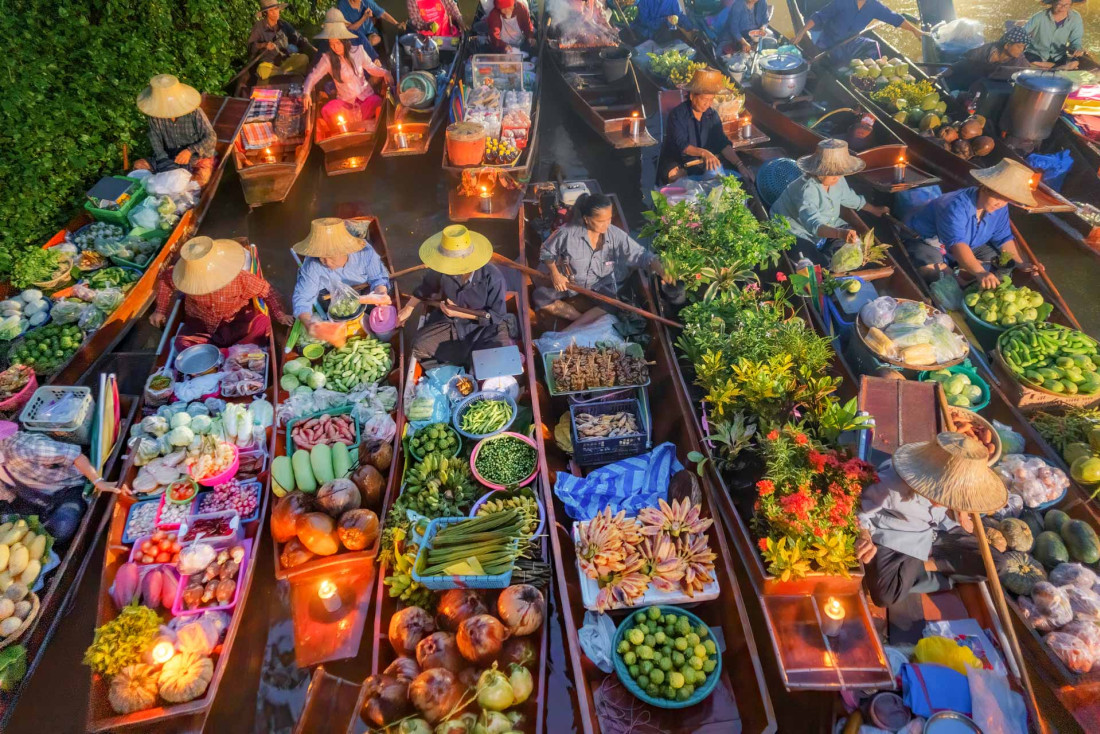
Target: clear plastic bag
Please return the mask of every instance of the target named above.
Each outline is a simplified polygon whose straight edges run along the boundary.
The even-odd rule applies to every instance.
[[[361,424],[361,436],[363,440],[372,439],[386,442],[391,441],[396,432],[396,423],[388,413],[380,412],[375,414],[366,421]]]
[[[906,324],[919,326],[924,324],[929,314],[927,307],[924,303],[913,301],[905,301],[898,304],[894,312],[893,324]]]
[[[933,344],[933,330],[922,325],[915,325],[895,322],[885,329],[885,334],[894,342],[895,346],[901,349],[922,344]]]
[[[84,400],[73,393],[67,393],[55,403],[50,404],[40,410],[36,418],[40,420],[61,424],[73,423],[80,414],[84,407]]]
[[[1073,585],[1060,587],[1068,598],[1076,621],[1100,622],[1100,596],[1091,589],[1083,589]]]
[[[1044,641],[1069,670],[1076,673],[1087,673],[1092,669],[1094,660],[1090,653],[1088,646],[1079,637],[1061,632],[1053,632],[1045,637]]]
[[[1059,632],[1076,637],[1083,642],[1095,666],[1100,661],[1100,625],[1092,621],[1076,620],[1062,628]]]
[[[558,332],[544,332],[534,343],[539,352],[544,354],[550,352],[562,350],[574,342],[579,346],[593,347],[600,343],[606,344],[610,346],[619,346],[627,343],[616,329],[617,319],[611,314],[605,314],[594,321],[581,327]],[[871,326],[876,324],[867,324]]]
[[[61,325],[71,324],[78,322],[84,311],[89,307],[87,303],[79,300],[66,298],[56,301],[51,309],[50,316],[54,323]]]
[[[1032,591],[1031,597],[1036,609],[1048,620],[1051,629],[1059,628],[1073,620],[1073,610],[1066,592],[1050,583],[1042,580],[1036,584]]]
[[[830,270],[834,273],[846,273],[857,269],[863,265],[863,252],[862,243],[858,241],[856,242],[847,242],[837,249],[832,255],[830,261]]]
[[[1100,577],[1092,570],[1079,563],[1061,563],[1052,569],[1049,574],[1049,581],[1059,587],[1073,586],[1082,589],[1091,591],[1100,581]]]
[[[965,339],[959,334],[949,328],[945,328],[941,323],[936,322],[929,329],[932,337],[931,342],[938,364],[961,358],[965,353],[967,348]]]
[[[961,309],[964,295],[954,276],[945,274],[930,284],[930,290],[934,300],[939,307],[945,311],[955,311]]]
[[[85,309],[81,314],[77,322],[78,326],[84,331],[89,332],[98,329],[106,320],[107,314],[95,307],[91,307]]]
[[[1021,434],[1015,431],[1009,426],[993,419],[992,424],[1002,441],[1002,451],[1006,454],[1014,454],[1023,452],[1026,446],[1025,440]]]
[[[882,296],[866,303],[860,310],[860,320],[868,327],[883,329],[892,323],[898,303],[894,298],[887,296]]]
[[[106,288],[97,291],[92,300],[92,304],[97,308],[106,314],[110,314],[114,312],[122,302],[125,297],[122,291],[116,288]]]
[[[190,172],[185,168],[178,168],[172,170],[156,173],[147,180],[145,186],[148,193],[157,196],[184,194],[192,178]]]
[[[149,230],[157,229],[160,226],[161,216],[157,209],[159,201],[156,197],[147,197],[130,211],[128,215],[128,220],[133,227]]]
[[[327,311],[330,318],[335,319],[347,319],[354,315],[360,308],[360,294],[335,275],[331,275],[329,279],[328,290],[330,298]]]

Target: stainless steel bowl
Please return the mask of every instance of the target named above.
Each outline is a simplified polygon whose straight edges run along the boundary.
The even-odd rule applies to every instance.
[[[210,372],[219,366],[222,361],[221,351],[215,346],[211,344],[200,344],[186,348],[177,355],[174,365],[177,371],[184,375],[191,376],[201,375]]]
[[[778,100],[791,98],[801,93],[806,86],[809,67],[802,57],[794,54],[774,54],[760,62],[760,73],[762,89],[772,98]]]

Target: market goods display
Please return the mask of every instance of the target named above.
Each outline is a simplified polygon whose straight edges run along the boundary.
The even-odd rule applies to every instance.
[[[220,511],[224,514],[207,517],[195,516],[188,520],[182,539],[183,543],[201,539],[220,539],[234,534],[234,520],[238,518],[232,514],[236,511]]]
[[[95,630],[93,642],[85,652],[84,661],[94,672],[111,677],[119,673],[127,666],[140,663],[145,652],[152,642],[158,631],[161,619],[154,610],[137,604],[131,604],[122,608],[118,616]]]
[[[330,351],[323,357],[320,372],[326,379],[325,385],[332,390],[340,392],[348,392],[362,384],[376,383],[387,375],[392,367],[393,362],[390,346],[370,336],[350,338],[344,346]]]
[[[484,162],[489,165],[510,165],[515,163],[518,159],[521,153],[520,149],[511,137],[505,137],[498,139],[494,138],[486,141],[486,147],[484,155]]]
[[[35,514],[0,523],[0,593],[18,583],[32,589],[42,571],[43,566],[47,561],[55,539],[46,530]]]
[[[43,295],[41,291],[36,289],[27,289],[13,298],[0,302],[0,340],[9,341],[17,337],[29,329],[42,325],[48,320],[50,311],[50,303]]]
[[[289,459],[285,456],[276,457],[272,464],[272,475],[279,488],[285,492],[297,490],[310,494],[317,492],[320,486],[335,479],[344,479],[351,469],[352,459],[347,443],[337,442],[331,446],[322,443],[315,445],[310,449],[297,449]]]
[[[79,327],[71,324],[67,325],[49,324],[27,333],[22,342],[15,346],[9,354],[9,358],[13,364],[24,364],[34,369],[37,374],[43,375],[51,373],[67,362],[80,347],[84,339],[83,333]]]
[[[470,403],[465,407],[459,419],[459,428],[466,434],[473,436],[483,436],[495,433],[503,429],[511,423],[514,414],[512,406],[506,399],[484,398]]]
[[[259,505],[260,484],[253,482],[243,483],[235,478],[227,482],[217,485],[211,492],[203,493],[200,497],[197,509],[199,514],[230,510],[236,511],[241,518],[250,518]]]
[[[469,463],[457,458],[449,458],[434,454],[417,463],[407,471],[401,493],[394,506],[398,511],[411,510],[430,518],[465,515],[481,492],[474,482]]]
[[[114,266],[97,271],[89,275],[85,281],[89,287],[98,290],[111,287],[125,289],[141,278],[141,273],[125,268]]]
[[[349,414],[332,415],[326,414],[301,422],[296,422],[291,431],[291,438],[296,448],[309,450],[320,445],[331,446],[337,443],[342,443],[346,446],[352,446],[357,445],[356,436],[356,427],[354,419]]]
[[[888,296],[883,296],[865,304],[860,310],[859,321],[866,331],[863,337],[865,342],[878,356],[912,367],[919,367],[949,363],[963,358],[969,352],[969,346],[964,337],[957,332],[950,317],[918,301],[898,300]]]
[[[624,620],[615,652],[618,672],[624,669],[633,683],[651,702],[659,706],[664,702],[685,702],[694,697],[697,690],[711,691],[716,683],[721,663],[717,646],[705,624],[697,623],[685,613],[670,607],[652,606],[632,614]]]
[[[133,557],[135,563],[143,565],[174,563],[178,562],[181,545],[177,533],[167,530],[154,530],[149,537],[137,545],[137,549]]]
[[[19,638],[38,612],[38,600],[30,591],[30,585],[22,582],[15,582],[8,586],[0,597],[0,640],[10,642]]]
[[[125,233],[120,226],[105,222],[96,221],[80,229],[74,234],[67,234],[67,239],[81,250],[87,249],[94,246],[99,241],[108,241],[122,238]]]
[[[984,401],[985,397],[982,387],[974,383],[969,375],[960,371],[954,372],[946,368],[929,373],[927,380],[942,384],[949,405],[968,409],[979,403]]]
[[[417,561],[417,569],[420,577],[445,576],[494,576],[507,573],[512,567],[518,552],[516,542],[525,528],[525,517],[515,510],[506,510],[469,519],[458,520],[441,527],[426,541],[426,545]]]
[[[597,416],[586,412],[578,412],[575,417],[575,424],[578,437],[583,438],[599,438],[639,434],[640,430],[636,416],[630,411],[621,411],[616,413]]]
[[[159,508],[159,504],[155,501],[135,502],[130,508],[124,531],[124,537],[133,538],[141,537],[152,533],[155,527],[155,523]]]
[[[191,611],[212,607],[226,608],[236,601],[238,577],[246,552],[244,546],[239,544],[219,549],[208,543],[200,541],[187,546],[181,551],[177,564],[181,575],[180,580],[181,591],[176,609]]]
[[[34,370],[27,365],[19,364],[15,364],[10,367],[0,372],[0,401],[5,401],[16,395],[26,387],[29,383],[34,374]]]
[[[283,367],[283,374],[280,380],[280,387],[288,392],[294,392],[304,387],[309,390],[319,389],[327,385],[327,376],[319,370],[313,370],[310,361],[303,356],[286,362]]]
[[[271,531],[276,542],[283,544],[279,562],[288,569],[299,566],[317,557],[331,556],[343,551],[360,551],[372,546],[378,537],[380,529],[377,514],[362,507],[364,498],[358,486],[349,479],[334,479],[322,485],[314,496],[300,491],[291,491],[277,501],[271,517]]]
[[[482,441],[475,450],[474,469],[480,478],[494,485],[507,486],[523,481],[532,475],[536,468],[538,456],[537,451],[532,444],[517,436],[505,434]]]
[[[649,382],[648,366],[643,358],[630,356],[622,351],[612,348],[580,347],[574,343],[558,354],[551,357],[552,377],[552,392],[577,392],[591,389],[645,384]]]
[[[977,414],[965,409],[954,408],[950,410],[955,432],[961,433],[978,441],[985,446],[991,460],[999,453],[1001,444],[1000,439],[992,426]]]
[[[34,285],[40,285],[44,286],[63,280],[72,266],[72,256],[63,252],[58,248],[32,248],[20,254],[11,267],[10,283],[17,288],[25,288]]]
[[[670,49],[660,53],[647,53],[652,72],[660,78],[666,79],[675,88],[690,82],[695,71],[707,67],[704,63],[694,61],[692,54],[683,53],[680,49]]]
[[[1047,323],[1029,323],[1013,327],[998,338],[998,350],[1007,367],[1016,377],[1024,382],[1054,393],[1094,395],[1100,391],[1100,357],[1096,341],[1081,332],[1058,325]]]
[[[422,458],[428,455],[437,453],[446,456],[454,456],[458,451],[461,444],[460,438],[450,425],[440,422],[427,425],[417,430],[409,440],[409,446],[415,458]]]
[[[1004,327],[1037,321],[1042,322],[1047,320],[1053,311],[1053,306],[1044,301],[1042,294],[1025,286],[1017,288],[1006,278],[996,288],[984,290],[976,287],[969,290],[964,297],[964,302],[979,319],[989,324]]]
[[[350,318],[360,311],[362,305],[359,299],[359,295],[353,290],[349,288],[338,289],[329,302],[327,311],[329,316],[334,319],[346,319]]]
[[[1008,454],[993,468],[1003,480],[1010,494],[1020,495],[1026,507],[1033,508],[1059,500],[1065,493],[1070,484],[1069,478],[1060,468],[1052,466],[1041,457],[1019,454]]]
[[[487,496],[476,510],[476,516],[480,517],[512,510],[518,512],[524,520],[520,533],[523,538],[530,538],[534,536],[541,522],[541,511],[539,503],[533,494],[528,494],[525,490],[517,493],[505,492],[494,492]]]

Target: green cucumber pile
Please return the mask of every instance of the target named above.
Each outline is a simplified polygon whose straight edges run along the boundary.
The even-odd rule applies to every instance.
[[[505,435],[485,440],[480,445],[474,464],[479,476],[490,483],[505,486],[514,485],[530,476],[535,468],[537,460],[537,450],[528,443],[514,436]]]
[[[512,406],[506,400],[498,399],[483,399],[471,403],[462,415],[460,421],[461,430],[468,434],[481,436],[491,434],[500,430],[509,424],[513,416]]]
[[[409,440],[409,444],[415,457],[423,458],[431,454],[438,454],[449,457],[454,456],[458,448],[460,441],[459,436],[448,424],[439,422],[427,425],[417,431]]]
[[[1009,369],[1018,377],[1052,392],[1070,395],[1079,394],[1093,395],[1100,391],[1100,356],[1096,342],[1081,332],[1055,324],[1039,323],[1027,323],[1012,328],[1000,336],[998,343],[1001,355]]]
[[[349,339],[343,347],[329,351],[324,357],[319,371],[326,377],[325,386],[337,392],[349,392],[362,384],[376,383],[388,374],[392,366],[391,350],[389,346],[370,336]]]

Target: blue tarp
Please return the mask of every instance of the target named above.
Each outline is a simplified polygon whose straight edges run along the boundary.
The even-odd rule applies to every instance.
[[[625,509],[628,516],[635,516],[644,507],[656,506],[659,498],[666,498],[670,477],[684,468],[676,458],[676,447],[670,443],[663,443],[654,448],[651,452],[619,461],[600,468],[581,478],[566,472],[558,472],[554,490],[570,517],[576,521],[591,519],[609,505],[614,513]]]

